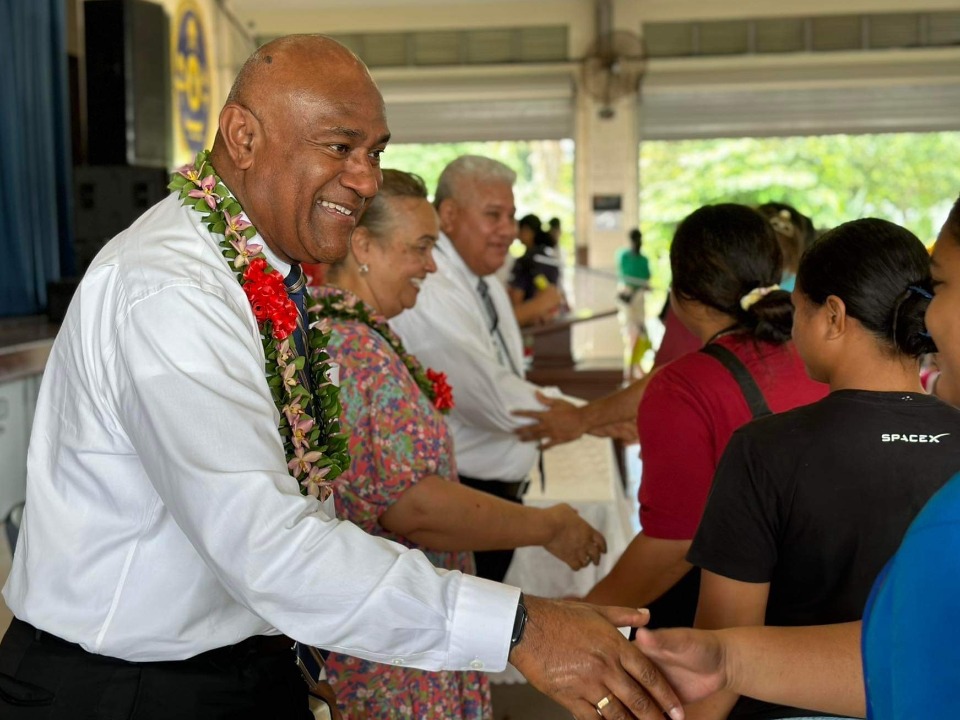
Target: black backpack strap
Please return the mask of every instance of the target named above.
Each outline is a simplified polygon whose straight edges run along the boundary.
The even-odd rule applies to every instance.
[[[733,376],[739,386],[754,419],[772,414],[757,384],[745,366],[735,354],[727,348],[712,342],[704,347],[699,351],[708,355],[719,361]]]

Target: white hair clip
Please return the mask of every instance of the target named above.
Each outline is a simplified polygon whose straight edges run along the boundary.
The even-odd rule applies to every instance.
[[[765,287],[757,287],[749,292],[740,299],[740,306],[744,311],[748,311],[754,304],[767,295],[772,292],[782,288],[777,284]]]

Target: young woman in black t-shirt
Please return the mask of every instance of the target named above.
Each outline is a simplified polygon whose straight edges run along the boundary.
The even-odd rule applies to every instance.
[[[920,241],[908,231],[884,220],[867,219],[844,224],[828,233],[803,256],[794,293],[794,341],[811,377],[830,384],[831,394],[818,403],[748,424],[733,436],[718,467],[707,507],[687,559],[703,569],[696,625],[705,628],[763,625],[797,626],[848,622],[860,619],[873,580],[895,550],[914,515],[960,466],[960,412],[922,392],[919,382],[919,357],[935,348],[922,322],[930,297],[930,258]],[[796,718],[823,714],[719,694],[688,711],[688,718]]]

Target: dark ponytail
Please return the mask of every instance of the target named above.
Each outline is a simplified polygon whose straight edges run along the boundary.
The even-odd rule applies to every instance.
[[[924,316],[931,297],[930,260],[927,251],[918,238],[906,229],[885,220],[869,218],[845,223],[824,234],[803,256],[798,273],[797,288],[816,304],[821,306],[831,294],[843,300],[848,315],[855,318],[876,336],[900,354],[915,358],[937,350],[935,344],[925,331]]]
[[[673,292],[680,300],[695,300],[734,318],[736,323],[761,341],[782,344],[790,339],[793,310],[789,292],[772,289],[746,308],[740,302],[753,291],[770,289],[779,282],[782,271],[782,255],[773,230],[765,218],[749,207],[733,204],[721,204],[702,207],[683,220],[676,231],[670,252]]]
[[[816,231],[811,220],[791,206],[783,203],[775,202],[768,202],[758,206],[756,210],[769,221],[774,231],[783,256],[783,262],[784,268],[794,274],[804,251],[816,239]]]

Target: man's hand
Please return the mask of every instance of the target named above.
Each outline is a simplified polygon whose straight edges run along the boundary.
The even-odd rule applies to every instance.
[[[536,396],[538,401],[548,408],[544,410],[514,410],[513,415],[532,419],[537,422],[517,428],[514,432],[522,441],[541,441],[541,448],[545,449],[578,439],[588,430],[580,409],[568,401],[557,398],[551,398],[537,391]]]
[[[684,701],[688,703],[703,699],[722,689],[730,687],[730,661],[721,637],[717,632],[679,628],[658,631],[638,630],[636,643],[650,659],[657,664]]]
[[[677,697],[657,668],[617,630],[617,626],[641,626],[650,619],[647,611],[556,601],[527,596],[526,601],[528,618],[523,639],[510,653],[510,662],[536,687],[571,712],[576,720],[596,720],[598,716],[611,720],[661,720],[666,710],[674,720],[683,720],[683,711]]]
[[[548,514],[553,530],[551,537],[543,546],[548,552],[569,565],[571,569],[578,570],[590,564],[598,565],[601,557],[607,548],[604,536],[578,515],[576,510],[564,503],[545,508],[544,512]]]

